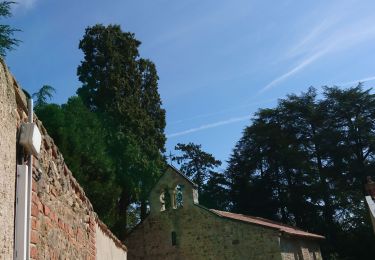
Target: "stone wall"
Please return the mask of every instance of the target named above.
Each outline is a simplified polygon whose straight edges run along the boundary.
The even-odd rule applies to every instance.
[[[83,259],[87,260],[96,259],[97,253],[108,248],[101,248],[97,241],[97,227],[100,223],[102,233],[106,234],[109,240],[107,244],[112,244],[114,249],[124,252],[118,259],[126,259],[126,249],[98,218],[90,202],[65,163],[64,158],[40,121],[34,115],[34,121],[37,125],[42,135],[42,144],[39,158],[33,158],[33,171],[31,236],[30,255],[32,259]],[[0,178],[1,182],[0,191],[1,200],[0,205],[1,223],[5,231],[1,233],[0,247],[1,253],[0,259],[13,259],[14,208],[16,165],[16,133],[22,122],[27,122],[27,115],[26,98],[23,92],[9,73],[4,63],[0,70],[0,100],[1,122],[0,128],[1,132],[0,153],[1,173]]]
[[[218,259],[262,259],[266,260],[275,259],[281,259],[279,245],[278,232],[274,230],[235,221],[228,220],[221,218],[206,210],[200,208],[197,206],[187,212],[182,209],[165,212],[158,217],[150,216],[133,231],[125,241],[129,249],[129,259]],[[173,246],[171,236],[172,231],[176,232],[176,246]]]
[[[32,215],[31,250],[31,258],[36,259],[69,259],[95,259],[96,252],[95,243],[95,216],[90,203],[84,195],[83,191],[76,182],[65,164],[61,155],[51,139],[47,136],[44,128],[39,124],[38,128],[42,130],[43,138],[43,147],[40,154],[39,160],[34,157],[33,178],[32,206],[31,215]]]
[[[0,63],[0,225],[1,229],[0,236],[0,259],[12,259],[13,255],[14,220],[15,181],[16,159],[16,135],[17,131],[16,124],[17,108],[13,79],[6,69],[4,65]]]
[[[282,257],[283,260],[297,260],[301,259],[310,260],[322,260],[319,244],[312,240],[311,241],[307,240],[303,240],[291,237],[283,237],[282,236],[280,245]]]
[[[316,240],[310,240],[305,237],[290,237],[279,229],[242,221],[237,219],[224,217],[197,204],[197,200],[193,197],[195,186],[182,175],[170,167],[161,178],[151,192],[149,198],[151,209],[150,214],[126,237],[126,243],[129,249],[129,259],[164,259],[169,260],[176,259],[216,259],[232,259],[297,260],[316,260],[321,259],[319,244]],[[161,211],[160,194],[167,189],[171,195],[177,185],[183,185],[183,207],[176,209],[172,208]],[[172,231],[176,244],[172,244]]]
[[[150,215],[129,234],[126,240],[127,247],[129,248],[129,259],[167,259],[193,259],[197,260],[222,259],[262,259],[266,260],[275,259],[281,259],[279,244],[279,232],[273,229],[265,228],[237,221],[225,219],[218,216],[212,212],[195,204],[193,196],[194,188],[192,184],[180,175],[174,174],[174,170],[169,168],[152,190],[149,198],[151,209]],[[183,207],[178,209],[171,209],[161,212],[160,209],[160,194],[163,190],[168,189],[170,194],[173,194],[173,189],[177,184],[184,185],[183,192]],[[172,245],[172,232],[176,233],[176,245]]]

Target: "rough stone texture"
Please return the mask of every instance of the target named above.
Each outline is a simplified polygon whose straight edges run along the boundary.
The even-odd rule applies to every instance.
[[[282,237],[281,240],[281,246],[280,244],[281,249],[282,259],[285,260],[296,260],[300,259],[311,260],[322,260],[322,258],[319,245],[313,240],[301,240],[296,238],[288,237]]]
[[[34,121],[37,125],[42,135],[42,142],[41,151],[38,158],[33,158],[33,180],[31,213],[32,217],[31,224],[30,259],[83,259],[87,260],[96,259],[96,254],[102,250],[107,250],[107,248],[97,248],[96,237],[96,227],[99,223],[102,231],[108,238],[107,245],[112,243],[111,247],[126,253],[126,248],[108,229],[98,218],[90,202],[66,165],[62,155],[42,124],[34,114]],[[26,97],[6,68],[3,63],[0,73],[0,84],[1,88],[0,95],[0,131],[1,135],[0,144],[0,167],[1,171],[0,180],[0,223],[4,232],[0,232],[0,259],[13,259],[15,183],[16,171],[16,133],[22,122],[27,122],[27,116]],[[126,259],[126,256],[115,259]]]
[[[217,259],[281,259],[277,232],[270,229],[261,228],[256,226],[238,222],[224,220],[215,216],[211,213],[196,206],[190,213],[186,212],[182,209],[174,211],[165,212],[158,217],[154,216],[148,217],[130,236],[126,241],[129,248],[129,259]],[[176,232],[176,246],[172,246],[171,239],[172,230]]]
[[[129,259],[228,259],[284,259],[321,259],[319,245],[314,241],[310,241],[303,238],[293,239],[285,238],[278,230],[221,217],[209,210],[193,202],[194,186],[181,175],[169,168],[151,192],[149,200],[151,208],[150,215],[131,232],[126,239],[126,243],[129,250]],[[182,208],[165,210],[161,212],[160,193],[167,188],[171,195],[177,184],[184,184],[183,195],[184,204]],[[176,233],[176,245],[172,245],[172,232]],[[310,258],[310,253],[316,255],[316,258]],[[301,251],[300,255],[293,253]]]
[[[36,259],[95,259],[96,250],[95,245],[95,220],[96,216],[92,208],[91,204],[65,164],[63,157],[53,142],[40,122],[36,120],[38,126],[42,133],[42,149],[39,158],[34,158],[33,163],[33,174],[32,213],[33,228],[32,233],[36,238],[31,240],[35,253],[31,256]]]
[[[98,260],[111,260],[122,259],[126,259],[127,255],[126,250],[125,250],[114,243],[113,244],[113,240],[103,227],[102,225],[96,224],[96,249],[97,247],[96,258]]]
[[[17,131],[16,120],[18,114],[16,112],[17,105],[13,85],[13,79],[6,69],[2,62],[0,65],[0,225],[1,229],[0,234],[0,259],[12,259],[13,255],[14,220],[14,209],[15,187],[16,152],[16,135]]]

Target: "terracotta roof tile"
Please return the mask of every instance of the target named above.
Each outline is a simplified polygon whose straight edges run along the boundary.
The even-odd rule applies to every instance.
[[[297,228],[280,223],[272,221],[267,219],[239,214],[232,213],[213,209],[210,209],[210,211],[222,217],[241,221],[254,224],[263,226],[279,230],[290,235],[296,236],[300,236],[309,238],[320,239],[325,239],[325,237],[320,235],[315,234],[304,231]]]

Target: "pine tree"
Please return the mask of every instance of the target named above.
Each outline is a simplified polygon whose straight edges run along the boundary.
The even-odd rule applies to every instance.
[[[3,58],[4,57],[6,56],[6,52],[12,50],[16,47],[14,46],[19,46],[20,40],[14,38],[14,33],[20,31],[19,29],[16,29],[8,25],[0,24],[0,54]],[[15,2],[9,1],[3,1],[1,2],[0,3],[0,17],[2,18],[6,18],[12,16],[11,9],[12,4],[15,4]]]
[[[215,159],[212,154],[207,153],[201,149],[201,145],[191,143],[185,144],[179,143],[175,146],[175,150],[181,152],[181,155],[174,156],[173,159],[175,161],[179,164],[181,164],[180,169],[183,173],[190,177],[195,184],[197,184],[199,192],[202,192],[203,186],[213,173],[215,168],[221,165],[221,161]]]
[[[328,259],[337,256],[347,259],[367,259],[375,252],[364,249],[372,247],[371,229],[367,210],[363,201],[363,181],[366,175],[373,175],[375,164],[375,122],[375,95],[369,90],[364,90],[359,86],[341,90],[337,87],[325,87],[322,99],[318,100],[316,90],[312,88],[300,95],[290,95],[279,101],[277,107],[259,110],[255,115],[250,126],[244,129],[243,135],[234,148],[225,175],[228,182],[231,210],[273,219],[326,235],[326,241],[323,245],[324,256]],[[360,237],[366,237],[368,242],[364,242]]]

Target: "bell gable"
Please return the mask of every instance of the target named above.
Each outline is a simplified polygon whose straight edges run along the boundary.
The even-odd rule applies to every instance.
[[[187,209],[193,205],[199,203],[198,198],[197,185],[195,184],[186,176],[174,167],[169,165],[165,173],[161,177],[157,183],[152,190],[149,197],[150,207],[150,214],[160,214],[164,212],[169,212],[175,210],[183,210]]]

